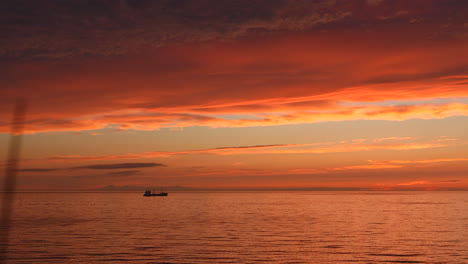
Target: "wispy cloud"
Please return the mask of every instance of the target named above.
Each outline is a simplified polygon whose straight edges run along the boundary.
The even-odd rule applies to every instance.
[[[468,158],[448,158],[446,159],[442,159],[420,160],[367,160],[371,164],[357,165],[340,167],[336,168],[332,168],[332,170],[344,170],[365,169],[392,169],[403,168],[409,165],[416,164],[435,164],[440,163],[453,162],[468,161]]]
[[[100,156],[70,155],[58,155],[49,157],[42,159],[24,159],[24,164],[45,163],[93,161],[102,160],[144,159],[149,158],[167,158],[182,155],[236,155],[263,154],[314,154],[337,153],[355,152],[385,150],[393,150],[398,151],[445,147],[454,145],[454,142],[443,142],[431,141],[409,142],[403,143],[408,139],[402,138],[399,143],[396,139],[388,142],[363,139],[356,141],[329,142],[317,143],[291,144],[280,144],[241,146],[222,147],[196,150],[176,151],[154,151],[139,153],[133,153],[117,155]],[[121,164],[97,165],[84,166],[79,168],[97,169],[104,168],[134,168],[130,166],[140,166],[140,163],[125,163]],[[404,161],[369,161],[374,164],[393,164],[406,163]],[[143,163],[142,166],[164,166],[163,164],[153,163]],[[419,162],[424,164],[424,161]]]
[[[424,184],[423,185],[429,184],[432,182],[428,181],[412,181],[414,182],[401,183],[396,185],[403,186],[418,185]]]
[[[81,166],[77,167],[61,168],[32,168],[20,169],[17,171],[26,172],[50,172],[64,170],[79,170],[83,169],[102,170],[130,169],[137,168],[165,167],[166,165],[158,163],[116,163],[114,164],[97,164]],[[136,173],[140,171],[134,170],[128,170],[126,171],[110,172],[109,175],[122,175]]]
[[[369,160],[369,162],[377,165],[394,164],[427,164],[438,163],[451,162],[468,161],[468,158],[445,158],[443,159],[439,159],[419,160],[380,160],[382,161],[374,160]]]
[[[453,183],[462,181],[460,180],[442,180],[440,181],[434,181],[432,182],[439,183]]]
[[[119,177],[123,177],[137,174],[141,171],[135,170],[127,170],[125,171],[109,172],[108,175]]]
[[[340,167],[336,168],[332,168],[331,170],[356,170],[369,169],[373,170],[378,169],[388,169],[401,168],[404,166],[396,165],[387,164],[389,165],[383,164],[370,164],[366,165],[357,165]]]
[[[30,168],[26,169],[19,169],[16,171],[25,172],[50,172],[59,170],[60,169],[50,168]]]
[[[156,163],[118,163],[116,164],[99,164],[82,166],[78,167],[74,167],[73,169],[94,169],[99,170],[118,169],[122,169],[139,168],[158,167],[165,166],[167,165]]]
[[[441,183],[456,183],[462,181],[460,180],[449,180],[431,181],[424,180],[420,181],[415,181],[403,183],[396,184],[399,186],[404,186],[421,185],[425,185]]]
[[[118,113],[114,114],[98,115],[69,119],[42,119],[30,120],[26,125],[27,133],[54,131],[72,131],[101,129],[111,125],[118,125],[119,131],[128,130],[152,130],[164,128],[199,126],[220,127],[247,127],[326,122],[330,121],[367,120],[380,120],[401,121],[411,119],[440,119],[453,116],[468,116],[468,105],[459,103],[441,105],[415,105],[385,106],[337,106],[333,108],[320,110],[313,110],[305,106],[295,111],[282,112],[283,109],[268,105],[271,110],[282,114],[275,114],[260,112],[249,111],[250,118],[231,119],[218,117],[225,113],[214,111],[210,113],[153,113],[147,109],[131,110],[132,113],[124,114]],[[187,108],[167,109],[167,111],[194,111]],[[8,126],[6,123],[1,129],[6,130]],[[393,138],[382,139],[388,141]],[[439,141],[449,141],[442,139]]]
[[[383,138],[379,138],[373,140],[376,142],[393,141],[410,140],[415,139],[412,137],[387,137]]]
[[[467,190],[466,185],[458,184],[464,181],[457,179],[453,179],[451,180],[418,180],[407,182],[392,184],[376,184],[374,190],[379,190],[402,191],[408,191],[413,190],[426,191],[449,190]]]
[[[137,175],[142,171],[134,170],[127,170],[125,171],[115,171],[104,174],[96,175],[86,175],[72,176],[72,178],[81,179],[89,179],[108,178],[121,178]]]

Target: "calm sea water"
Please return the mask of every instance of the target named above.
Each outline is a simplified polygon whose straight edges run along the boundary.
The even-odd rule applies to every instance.
[[[9,263],[114,263],[118,262],[137,263],[468,263],[468,192],[234,192],[214,193],[170,193],[168,197],[143,197],[141,193],[20,193],[16,197]]]

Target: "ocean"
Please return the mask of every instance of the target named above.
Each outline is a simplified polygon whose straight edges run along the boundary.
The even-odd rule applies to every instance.
[[[8,263],[234,263],[468,263],[468,192],[328,192],[322,191],[300,192],[171,192],[168,197],[144,197],[139,193],[18,193],[15,200],[8,258]]]

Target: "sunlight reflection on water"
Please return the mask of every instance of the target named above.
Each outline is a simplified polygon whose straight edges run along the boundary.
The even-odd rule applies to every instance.
[[[18,193],[15,205],[9,263],[113,263],[119,261],[136,263],[350,263],[468,263],[468,192],[224,192],[206,193],[172,193],[167,197],[144,197],[139,193]]]

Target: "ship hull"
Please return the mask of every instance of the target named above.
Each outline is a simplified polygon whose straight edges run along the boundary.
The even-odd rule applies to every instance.
[[[168,193],[159,193],[157,194],[144,194],[143,196],[147,197],[154,196],[168,196]]]

